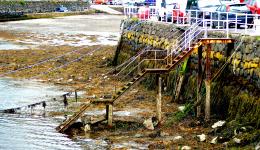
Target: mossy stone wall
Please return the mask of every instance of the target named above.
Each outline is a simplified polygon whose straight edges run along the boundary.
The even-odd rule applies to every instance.
[[[243,37],[242,45],[237,49],[237,47],[241,40],[242,36],[236,35],[230,35],[230,37],[236,40],[233,50],[231,45],[223,44],[213,44],[212,47],[211,57],[212,75],[225,64],[230,55],[234,55],[230,62],[217,79],[212,82],[212,111],[215,116],[226,118],[231,120],[234,119],[242,121],[252,122],[259,127],[260,113],[259,114],[260,106],[260,41],[255,37],[251,37],[249,36]],[[119,64],[135,54],[143,48],[148,47],[151,49],[170,49],[172,44],[176,44],[175,39],[181,35],[186,29],[169,24],[151,22],[144,22],[131,19],[133,20],[125,20],[123,24],[123,30],[121,40],[118,46],[114,60],[114,65]],[[185,74],[185,80],[181,93],[181,101],[183,103],[196,101],[196,96],[197,80],[196,76],[197,64],[197,54],[196,50],[190,57],[188,65],[188,70]],[[174,89],[176,85],[177,77],[180,75],[177,67],[176,69],[171,71],[165,78],[167,92],[174,95]],[[144,84],[148,83],[148,87],[155,87],[156,85],[155,75],[147,75]],[[212,37],[224,37],[223,33],[214,32],[208,34]],[[203,84],[202,89],[202,97],[205,98],[205,89]],[[202,56],[205,58],[205,51]]]

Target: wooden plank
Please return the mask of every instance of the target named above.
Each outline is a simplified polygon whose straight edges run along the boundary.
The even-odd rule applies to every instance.
[[[79,119],[79,117],[81,117],[86,110],[91,104],[91,102],[86,102],[88,103],[83,104],[78,112],[73,114],[73,116],[72,116],[67,120],[60,125],[56,128],[59,132],[63,133],[67,128],[68,130],[68,127],[72,125],[75,121]]]
[[[95,119],[96,120],[91,120],[90,124],[93,125],[97,124],[106,120],[107,120],[106,116],[101,116]]]

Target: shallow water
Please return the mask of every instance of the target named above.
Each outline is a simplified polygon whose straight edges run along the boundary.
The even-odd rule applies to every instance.
[[[0,102],[1,100],[0,106],[0,110],[3,109],[15,108],[16,107],[24,106],[35,103],[43,101],[47,101],[54,97],[60,96],[66,92],[59,90],[57,87],[49,85],[34,81],[26,80],[16,80],[9,78],[3,78],[1,79],[0,80]]]
[[[19,44],[9,41],[4,40],[0,38],[0,50],[19,50],[31,48],[28,46]]]
[[[58,87],[34,81],[24,80],[16,80],[9,78],[2,78],[0,81],[0,110],[23,106],[21,110],[19,110],[18,114],[6,114],[0,113],[0,149],[10,149],[14,150],[35,149],[68,150],[72,149],[74,150],[81,149],[92,150],[96,149],[101,150],[122,148],[127,149],[148,149],[148,144],[140,144],[133,141],[121,141],[113,142],[109,141],[103,137],[92,138],[91,136],[97,136],[94,134],[87,138],[80,137],[73,140],[63,134],[58,133],[55,129],[64,118],[63,116],[53,117],[45,117],[44,112],[53,111],[63,111],[63,103],[59,99],[63,99],[59,96],[67,92],[62,91]],[[132,116],[144,111],[143,110],[135,109],[132,111],[116,111],[114,116]],[[45,111],[41,105],[35,107],[33,111],[26,106],[28,105],[45,100],[47,104]],[[100,115],[104,114],[104,110],[90,111],[86,112],[87,115]],[[58,99],[56,101],[52,100],[53,96]]]
[[[44,117],[44,110],[41,105],[35,108],[32,115],[30,110],[25,107],[21,110],[20,114],[6,114],[0,113],[0,149],[10,149],[14,150],[35,149],[81,149],[81,145],[77,142],[72,140],[65,135],[59,133],[54,129],[58,125],[61,120],[59,119]],[[50,101],[52,97],[58,97],[65,93],[58,88],[54,86],[48,85],[34,81],[22,80],[15,80],[8,78],[4,79],[0,79],[0,109],[6,109],[15,107],[25,106],[34,103],[40,102],[44,100],[47,102],[47,106],[46,111],[57,109],[54,107],[62,108],[62,104],[58,102],[54,102]]]
[[[81,145],[76,142],[71,140],[65,135],[58,133],[54,128],[59,124],[54,120],[49,118],[29,116],[17,115],[5,115],[1,114],[0,117],[0,149],[25,150],[35,149],[39,150],[50,149],[56,150],[63,149],[68,149],[74,150],[81,149]]]

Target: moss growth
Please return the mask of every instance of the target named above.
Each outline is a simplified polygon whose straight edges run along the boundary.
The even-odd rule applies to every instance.
[[[20,0],[19,3],[20,5],[25,6],[26,4],[27,3],[23,0]]]
[[[193,104],[189,103],[188,103],[184,105],[186,106],[185,107],[183,111],[179,111],[174,113],[170,115],[166,123],[166,126],[172,126],[172,124],[176,123],[182,120],[188,116],[190,114],[194,114],[193,109]]]

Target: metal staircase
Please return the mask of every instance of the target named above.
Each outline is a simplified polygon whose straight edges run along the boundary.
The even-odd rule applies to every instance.
[[[199,23],[194,24],[188,29],[179,37],[176,39],[176,43],[171,50],[165,51],[167,50],[152,50],[147,48],[141,51],[136,55],[132,57],[126,61],[128,63],[122,63],[125,65],[121,65],[117,68],[121,68],[120,72],[115,75],[118,76],[122,74],[126,71],[127,72],[125,76],[120,79],[128,78],[130,74],[136,73],[133,78],[129,82],[122,86],[122,88],[115,93],[112,98],[107,100],[101,99],[90,101],[82,105],[79,111],[77,112],[67,120],[60,125],[56,128],[59,132],[63,132],[77,120],[86,110],[90,105],[95,103],[112,104],[126,92],[138,81],[147,73],[166,73],[173,69],[192,53],[194,49],[200,45],[200,41],[198,41],[199,37],[203,31],[199,27]],[[153,66],[147,66],[147,64],[153,64]]]

